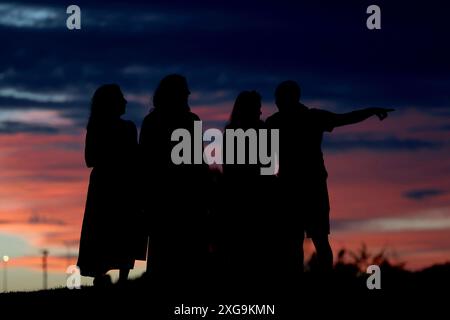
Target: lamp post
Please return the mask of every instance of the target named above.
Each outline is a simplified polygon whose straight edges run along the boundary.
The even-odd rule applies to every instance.
[[[47,290],[48,286],[48,277],[47,266],[48,268],[47,260],[49,252],[46,249],[42,251],[43,256],[42,259],[43,277],[43,289],[46,290]]]
[[[3,287],[3,291],[6,292],[7,290],[7,264],[9,260],[9,256],[5,255],[3,256],[4,272]]]

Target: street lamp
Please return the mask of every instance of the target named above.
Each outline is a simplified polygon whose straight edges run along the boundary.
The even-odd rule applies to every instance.
[[[42,259],[43,277],[43,289],[46,290],[47,290],[48,286],[48,270],[47,272],[48,265],[48,261],[47,263],[49,251],[45,249],[42,252],[43,256]]]
[[[7,264],[9,260],[9,256],[5,255],[3,256],[4,272],[4,276],[3,287],[3,291],[6,292],[7,290]]]

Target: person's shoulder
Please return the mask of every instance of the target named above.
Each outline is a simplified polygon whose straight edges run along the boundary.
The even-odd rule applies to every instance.
[[[327,110],[316,108],[308,108],[308,112],[313,115],[328,115],[333,113]]]
[[[137,132],[137,128],[134,122],[130,120],[123,120],[122,118],[121,122],[123,127],[126,132],[135,133]]]
[[[312,116],[310,118],[312,122],[321,128],[321,130],[329,132],[333,131],[336,121],[336,114],[330,111],[321,109],[311,108],[308,113]]]
[[[267,118],[265,122],[266,126],[269,126],[279,121],[280,119],[280,117],[281,115],[279,111],[277,112],[276,112]]]
[[[309,108],[308,111],[309,114],[312,119],[321,120],[331,120],[335,114],[335,113],[332,112],[327,110],[315,108]]]
[[[267,127],[267,125],[265,121],[261,120],[259,120],[257,124],[257,128],[260,129],[266,129]]]
[[[136,126],[134,122],[130,120],[122,120],[122,124],[123,123],[125,127],[130,128],[136,128]]]
[[[159,113],[155,108],[151,109],[149,113],[144,117],[143,124],[150,123],[156,121],[159,117]]]
[[[280,111],[278,111],[274,113],[268,117],[267,116],[266,122],[269,121],[271,121],[279,118],[281,114]]]
[[[190,120],[196,121],[200,121],[200,117],[196,114],[191,111],[190,111],[187,113]]]
[[[308,112],[313,113],[320,113],[327,112],[326,110],[317,108],[307,108]]]

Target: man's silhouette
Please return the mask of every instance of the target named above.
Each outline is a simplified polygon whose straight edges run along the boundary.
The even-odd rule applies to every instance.
[[[198,116],[190,111],[188,103],[189,91],[186,79],[182,76],[173,74],[162,79],[153,96],[154,109],[144,118],[140,135],[140,144],[143,162],[143,190],[145,206],[149,221],[149,254],[147,270],[158,277],[166,280],[179,281],[194,279],[193,274],[200,274],[200,269],[204,266],[207,250],[207,243],[204,236],[206,207],[204,199],[208,169],[206,165],[182,164],[176,165],[172,162],[171,155],[172,149],[178,142],[171,141],[172,132],[176,129],[182,128],[188,130],[194,138],[194,121],[200,120]],[[192,148],[191,154],[192,158],[194,153]]]
[[[280,130],[280,154],[278,175],[280,179],[281,189],[280,203],[282,207],[285,230],[290,237],[291,253],[299,265],[303,269],[303,248],[304,230],[312,240],[316,249],[319,268],[324,271],[331,271],[333,264],[333,256],[328,237],[330,232],[329,215],[330,208],[327,187],[327,172],[325,168],[321,147],[323,132],[330,132],[336,127],[343,126],[360,122],[374,115],[378,116],[381,121],[394,109],[374,108],[369,108],[341,114],[318,109],[311,109],[300,103],[301,91],[299,85],[293,81],[285,81],[278,86],[275,93],[276,103],[279,110],[267,119],[266,124],[269,128]]]

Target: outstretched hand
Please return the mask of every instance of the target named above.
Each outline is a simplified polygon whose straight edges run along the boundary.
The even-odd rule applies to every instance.
[[[381,121],[388,117],[388,113],[394,111],[395,111],[395,109],[387,108],[372,108],[373,114],[377,116],[380,120]]]

